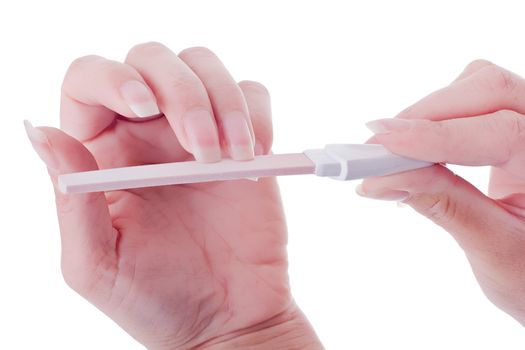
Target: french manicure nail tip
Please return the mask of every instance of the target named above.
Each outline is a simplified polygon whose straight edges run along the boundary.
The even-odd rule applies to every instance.
[[[47,137],[44,132],[34,127],[33,126],[28,120],[24,120],[24,126],[27,134],[31,142],[34,142],[46,144],[48,143],[48,141]]]
[[[254,158],[254,152],[253,147],[251,143],[248,144],[243,146],[233,146],[233,145],[229,147],[230,153],[231,158],[235,160],[250,160]]]
[[[409,195],[406,191],[402,191],[392,190],[391,191],[387,191],[376,195],[371,196],[371,198],[378,199],[378,200],[393,201],[400,202],[407,199]]]
[[[33,127],[30,121],[24,120],[24,126],[28,137],[34,149],[37,154],[46,165],[49,169],[58,169],[58,164],[57,160],[46,135],[43,131],[37,128]]]
[[[120,91],[123,99],[135,115],[142,118],[145,117],[149,117],[160,113],[155,97],[149,88],[141,82],[132,80],[125,83],[121,86]]]
[[[356,193],[361,196],[373,199],[391,201],[395,201],[400,202],[407,199],[409,197],[409,193],[405,191],[391,190],[373,191],[369,191],[365,192],[361,183],[355,189]]]
[[[407,130],[411,127],[411,123],[406,120],[394,118],[388,118],[384,119],[380,119],[371,121],[365,124],[367,128],[375,134],[383,134],[395,131],[403,131]]]
[[[152,101],[140,104],[129,104],[130,109],[134,112],[137,116],[142,118],[156,115],[160,113],[160,112],[156,103]]]
[[[219,148],[215,147],[198,147],[198,146],[192,148],[192,153],[194,157],[197,161],[209,163],[210,162],[216,162],[221,160],[221,153]]]

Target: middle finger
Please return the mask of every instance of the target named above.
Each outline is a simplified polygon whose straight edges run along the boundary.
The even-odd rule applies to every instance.
[[[254,146],[255,138],[252,124],[245,99],[241,89],[216,55],[208,49],[203,47],[194,47],[182,51],[179,56],[195,73],[200,79],[206,88],[220,132],[222,142],[224,147],[233,159],[242,160],[252,159],[254,156]]]
[[[124,61],[135,68],[143,77],[155,94],[160,110],[164,113],[182,146],[188,151],[192,153],[197,160],[205,162],[212,162],[220,160],[221,154],[218,131],[209,98],[205,88],[201,81],[189,67],[169,49],[160,43],[153,42],[138,45],[132,48]]]

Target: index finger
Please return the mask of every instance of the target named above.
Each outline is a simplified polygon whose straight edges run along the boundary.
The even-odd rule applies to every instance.
[[[492,113],[505,108],[520,113],[525,113],[525,83],[521,77],[496,65],[487,62],[473,73],[466,74],[454,83],[431,94],[399,113],[396,117],[406,119],[425,119],[434,121],[482,115]]]
[[[155,97],[147,84],[139,73],[131,66],[98,56],[92,55],[78,58],[70,65],[63,82],[61,104],[61,123],[62,129],[79,140],[83,141],[92,138],[112,124],[117,114],[131,118],[148,117],[159,113]]]

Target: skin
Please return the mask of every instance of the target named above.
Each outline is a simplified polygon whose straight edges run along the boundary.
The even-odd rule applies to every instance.
[[[55,190],[62,242],[62,271],[68,284],[122,326],[128,333],[150,349],[323,349],[310,325],[291,297],[287,276],[286,227],[277,186],[274,179],[173,186],[90,194],[64,195],[57,189],[57,176],[62,173],[131,165],[189,160],[216,161],[218,156],[246,159],[270,152],[272,138],[270,104],[267,90],[259,83],[248,81],[236,83],[216,56],[206,48],[190,48],[176,55],[159,43],[146,43],[133,48],[123,64],[94,56],[78,59],[71,66],[64,81],[61,116],[61,129],[26,127],[34,148],[47,165]],[[522,277],[525,266],[525,180],[524,176],[525,80],[487,61],[475,61],[448,87],[435,92],[399,114],[396,118],[371,122],[369,126],[377,134],[369,141],[383,144],[394,153],[437,163],[433,167],[385,177],[366,179],[357,190],[359,194],[376,199],[401,200],[449,231],[465,251],[483,291],[495,304],[525,325],[525,281]],[[139,81],[149,88],[164,117],[139,120],[118,89],[129,80]],[[489,197],[446,168],[445,163],[492,166]],[[186,111],[207,110],[214,121],[185,128]],[[228,118],[232,111],[240,112],[244,118]]]
[[[374,121],[368,125],[376,134],[369,142],[382,144],[391,151],[400,155],[438,163],[430,168],[379,178],[366,179],[357,190],[358,194],[377,199],[401,200],[448,231],[464,250],[482,290],[494,304],[525,325],[525,224],[525,127],[525,82],[521,77],[487,61],[477,60],[468,65],[460,76],[450,85],[431,94],[399,114],[396,118]],[[446,168],[446,163],[474,166],[491,166],[491,173],[488,196]]]
[[[291,297],[287,273],[286,226],[277,184],[274,178],[261,179],[257,182],[246,180],[148,188],[100,193],[64,195],[57,188],[57,176],[63,173],[142,164],[191,160],[194,155],[202,161],[216,161],[223,157],[250,159],[256,154],[269,153],[272,141],[271,112],[268,92],[261,84],[251,81],[235,82],[217,56],[207,48],[189,48],[176,55],[160,43],[145,43],[131,49],[124,63],[115,62],[96,56],[83,57],[73,62],[64,79],[61,106],[61,129],[26,126],[32,144],[47,166],[55,189],[62,244],[62,269],[65,280],[70,286],[114,320],[133,337],[150,349],[323,349],[312,328]],[[137,81],[149,88],[163,116],[151,119],[138,119],[119,89],[128,81]],[[186,129],[187,111],[208,111],[211,119],[198,122]],[[232,111],[243,117],[230,117]]]

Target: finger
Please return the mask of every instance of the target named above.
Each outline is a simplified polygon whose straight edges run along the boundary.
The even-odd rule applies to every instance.
[[[525,84],[519,76],[493,64],[489,64],[467,77],[433,93],[398,114],[397,118],[413,119],[441,120],[466,117],[491,113],[503,109],[509,109],[521,113],[525,113]]]
[[[135,68],[144,78],[155,94],[160,109],[165,114],[181,145],[199,161],[212,162],[220,160],[221,154],[218,131],[210,102],[205,87],[197,76],[181,59],[165,46],[159,43],[152,42],[135,46],[128,53],[125,62]]]
[[[117,62],[108,60],[98,56],[87,56],[75,60],[70,66],[66,74],[62,87],[61,114],[61,126],[66,132],[82,141],[89,139],[97,135],[113,123],[117,113],[130,118],[148,117],[159,113],[155,97],[141,75],[133,67]]]
[[[523,209],[520,216],[516,216],[506,205],[485,196],[473,186],[444,167],[437,164],[432,167],[385,177],[367,179],[356,189],[359,194],[380,200],[385,193],[406,193],[405,203],[449,232],[464,250],[478,279],[482,284],[494,287],[486,294],[493,302],[508,312],[514,311],[514,305],[508,304],[509,292],[517,299],[523,294],[523,285],[522,278],[517,267],[522,265],[525,240],[523,236]],[[521,198],[509,199],[509,202],[525,200],[522,195]]]
[[[441,165],[436,165],[432,167],[384,177],[370,178],[366,179],[356,190],[360,195],[376,199],[392,199],[395,194],[404,202],[452,234],[461,246],[471,254],[488,254],[499,250],[508,249],[504,243],[509,241],[507,235],[519,226],[517,219],[495,201],[485,196],[473,186]],[[510,228],[502,231],[502,227]]]
[[[464,79],[470,76],[478,71],[483,68],[488,66],[493,65],[493,63],[489,61],[480,59],[478,60],[472,61],[472,62],[468,64],[462,72],[453,82],[454,83]]]
[[[272,118],[270,96],[267,89],[260,83],[253,81],[242,81],[238,83],[245,98],[254,132],[255,138],[255,144],[254,149],[255,155],[263,155],[270,152],[273,140],[272,122]]]
[[[53,128],[33,128],[30,123],[25,122],[27,134],[35,150],[46,164],[55,189],[57,209],[61,234],[62,248],[62,268],[65,280],[74,289],[84,294],[90,292],[100,296],[105,290],[110,275],[105,275],[105,268],[114,266],[116,257],[115,252],[119,234],[113,228],[106,200],[103,193],[97,193],[66,195],[60,192],[57,182],[57,178],[60,173],[95,170],[97,166],[95,159],[81,143],[60,130]]]
[[[510,170],[519,165],[520,161],[517,157],[523,150],[523,130],[525,130],[525,117],[513,111],[500,111],[487,115],[476,117],[446,120],[442,121],[387,119],[377,120],[367,124],[370,129],[375,132],[374,141],[382,144],[388,149],[394,153],[408,157],[438,163],[450,163],[464,165],[486,165],[503,166]]]
[[[209,97],[212,104],[215,117],[221,133],[221,139],[226,147],[231,158],[239,160],[243,160],[252,159],[254,155],[254,133],[247,106],[242,92],[238,85],[216,55],[207,48],[199,47],[195,47],[184,50],[178,56],[191,68],[200,79],[206,88]]]

